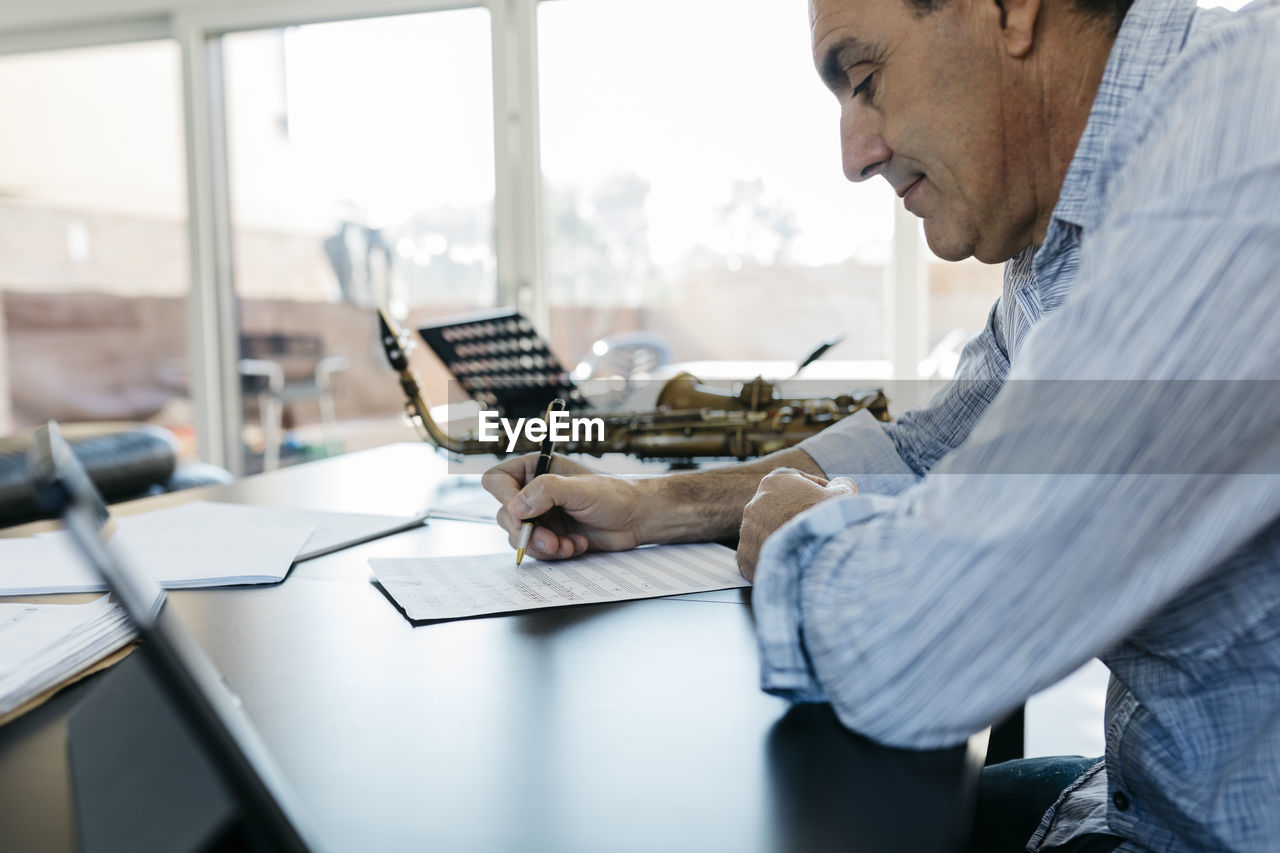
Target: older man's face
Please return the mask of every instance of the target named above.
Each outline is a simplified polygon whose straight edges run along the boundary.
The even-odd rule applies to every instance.
[[[816,67],[841,104],[841,132],[844,173],[853,182],[880,175],[891,184],[909,211],[924,220],[926,239],[936,255],[952,261],[973,255],[989,263],[1004,261],[1030,243],[1030,228],[1036,214],[1027,174],[1032,162],[1025,152],[1034,141],[1021,138],[1014,115],[1019,70],[1009,65],[1000,38],[1000,12],[994,0],[952,0],[941,9],[922,16],[914,15],[903,0],[811,0],[812,36]]]

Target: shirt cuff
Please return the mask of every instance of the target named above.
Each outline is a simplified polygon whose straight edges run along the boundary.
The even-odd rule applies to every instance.
[[[859,494],[826,500],[797,515],[766,539],[759,558],[753,585],[753,608],[760,647],[762,689],[794,702],[829,702],[817,680],[803,640],[802,585],[804,573],[830,538],[852,525],[882,513],[893,499],[881,496]]]
[[[921,479],[901,458],[894,443],[885,430],[885,425],[879,421],[867,410],[863,409],[798,444],[822,469],[828,478],[847,476],[854,480],[860,493],[896,495],[913,485]]]

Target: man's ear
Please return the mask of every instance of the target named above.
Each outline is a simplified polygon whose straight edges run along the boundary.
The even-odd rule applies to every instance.
[[[994,0],[1001,13],[1002,37],[1009,55],[1018,58],[1024,57],[1032,48],[1035,38],[1035,28],[1040,8],[1040,0]]]

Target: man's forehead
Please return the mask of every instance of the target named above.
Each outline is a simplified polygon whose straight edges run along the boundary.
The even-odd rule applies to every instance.
[[[838,30],[842,41],[845,37],[862,35],[861,31],[868,15],[877,14],[865,0],[809,0],[809,19],[813,44],[816,49],[820,42],[827,40]]]
[[[835,11],[841,11],[849,8],[855,5],[856,0],[809,0],[808,5],[809,19],[811,27],[815,22],[820,14],[828,14]]]
[[[809,0],[809,5],[815,65],[820,75],[829,86],[837,85],[844,76],[844,69],[851,65],[866,60],[879,53],[874,44],[860,36],[863,22],[856,14],[859,5],[866,6],[858,0]]]

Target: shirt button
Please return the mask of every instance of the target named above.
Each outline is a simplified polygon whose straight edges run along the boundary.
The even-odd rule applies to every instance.
[[[1129,799],[1125,793],[1121,791],[1113,792],[1112,801],[1116,809],[1120,811],[1126,811],[1130,805]]]

